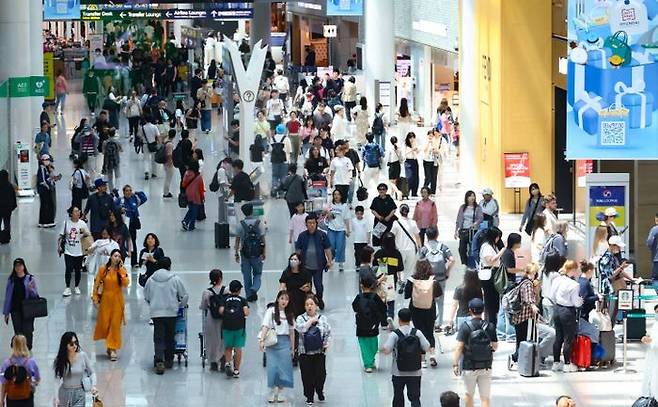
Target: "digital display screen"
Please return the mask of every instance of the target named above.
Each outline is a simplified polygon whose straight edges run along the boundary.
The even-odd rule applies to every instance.
[[[80,7],[80,0],[44,0],[43,9],[43,19],[47,21],[50,20],[79,20],[81,12]]]

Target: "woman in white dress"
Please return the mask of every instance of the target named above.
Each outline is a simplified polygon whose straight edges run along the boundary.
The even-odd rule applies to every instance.
[[[101,231],[101,238],[94,241],[94,242],[90,247],[88,251],[87,262],[87,270],[93,274],[96,274],[100,266],[107,263],[113,250],[120,250],[118,243],[113,239],[108,229],[105,226]],[[93,266],[90,270],[89,265]]]

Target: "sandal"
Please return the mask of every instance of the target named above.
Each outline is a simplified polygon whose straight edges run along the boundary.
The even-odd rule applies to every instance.
[[[429,358],[430,362],[430,366],[433,367],[437,367],[438,365],[438,363],[435,357],[434,358],[433,356]]]

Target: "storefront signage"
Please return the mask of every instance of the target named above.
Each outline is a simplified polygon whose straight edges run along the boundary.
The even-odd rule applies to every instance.
[[[586,175],[593,172],[594,164],[593,160],[576,160],[576,166],[577,186],[583,188],[586,184]]]
[[[190,9],[142,10],[85,10],[81,11],[82,20],[86,20],[90,21],[99,20],[132,19],[149,19],[172,20],[207,19],[249,19],[253,17],[253,9],[226,9],[222,7],[213,7],[206,9]]]
[[[45,0],[43,3],[43,19],[47,21],[50,20],[79,20],[81,13],[80,0]]]
[[[44,76],[33,76],[29,77],[17,77],[9,78],[9,96],[13,98],[24,97],[45,97],[48,87],[48,79]]]
[[[364,0],[327,0],[327,16],[363,16],[363,6]]]
[[[298,1],[295,3],[297,7],[304,9],[314,10],[321,11],[323,7],[319,4],[310,3],[308,2]]]
[[[337,26],[335,25],[324,25],[323,28],[323,34],[325,38],[336,38],[337,36]]]
[[[527,188],[531,183],[529,157],[529,153],[525,152],[521,153],[504,153],[505,184],[505,188]]]
[[[592,242],[597,228],[603,220],[606,209],[613,208],[617,215],[612,222],[620,233],[626,244],[628,245],[629,234],[624,232],[628,223],[630,178],[628,173],[591,173],[586,176],[586,207],[587,243],[586,247],[589,252],[592,247]]]
[[[48,80],[47,87],[47,91],[44,96],[46,100],[54,100],[55,96],[55,85],[54,62],[54,56],[53,52],[45,52],[43,58],[43,69],[44,75]]]
[[[603,1],[599,0],[568,0],[568,40],[579,46],[570,50],[567,65],[567,159],[606,159],[631,160],[658,159],[658,44],[656,35],[658,31],[658,0]]]

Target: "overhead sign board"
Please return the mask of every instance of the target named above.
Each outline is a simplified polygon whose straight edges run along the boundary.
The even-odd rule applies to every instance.
[[[253,9],[234,9],[210,8],[208,9],[170,9],[156,10],[152,9],[146,10],[139,9],[127,10],[81,10],[81,16],[82,20],[92,21],[97,20],[132,19],[150,19],[173,20],[206,19],[248,19],[253,17]]]

